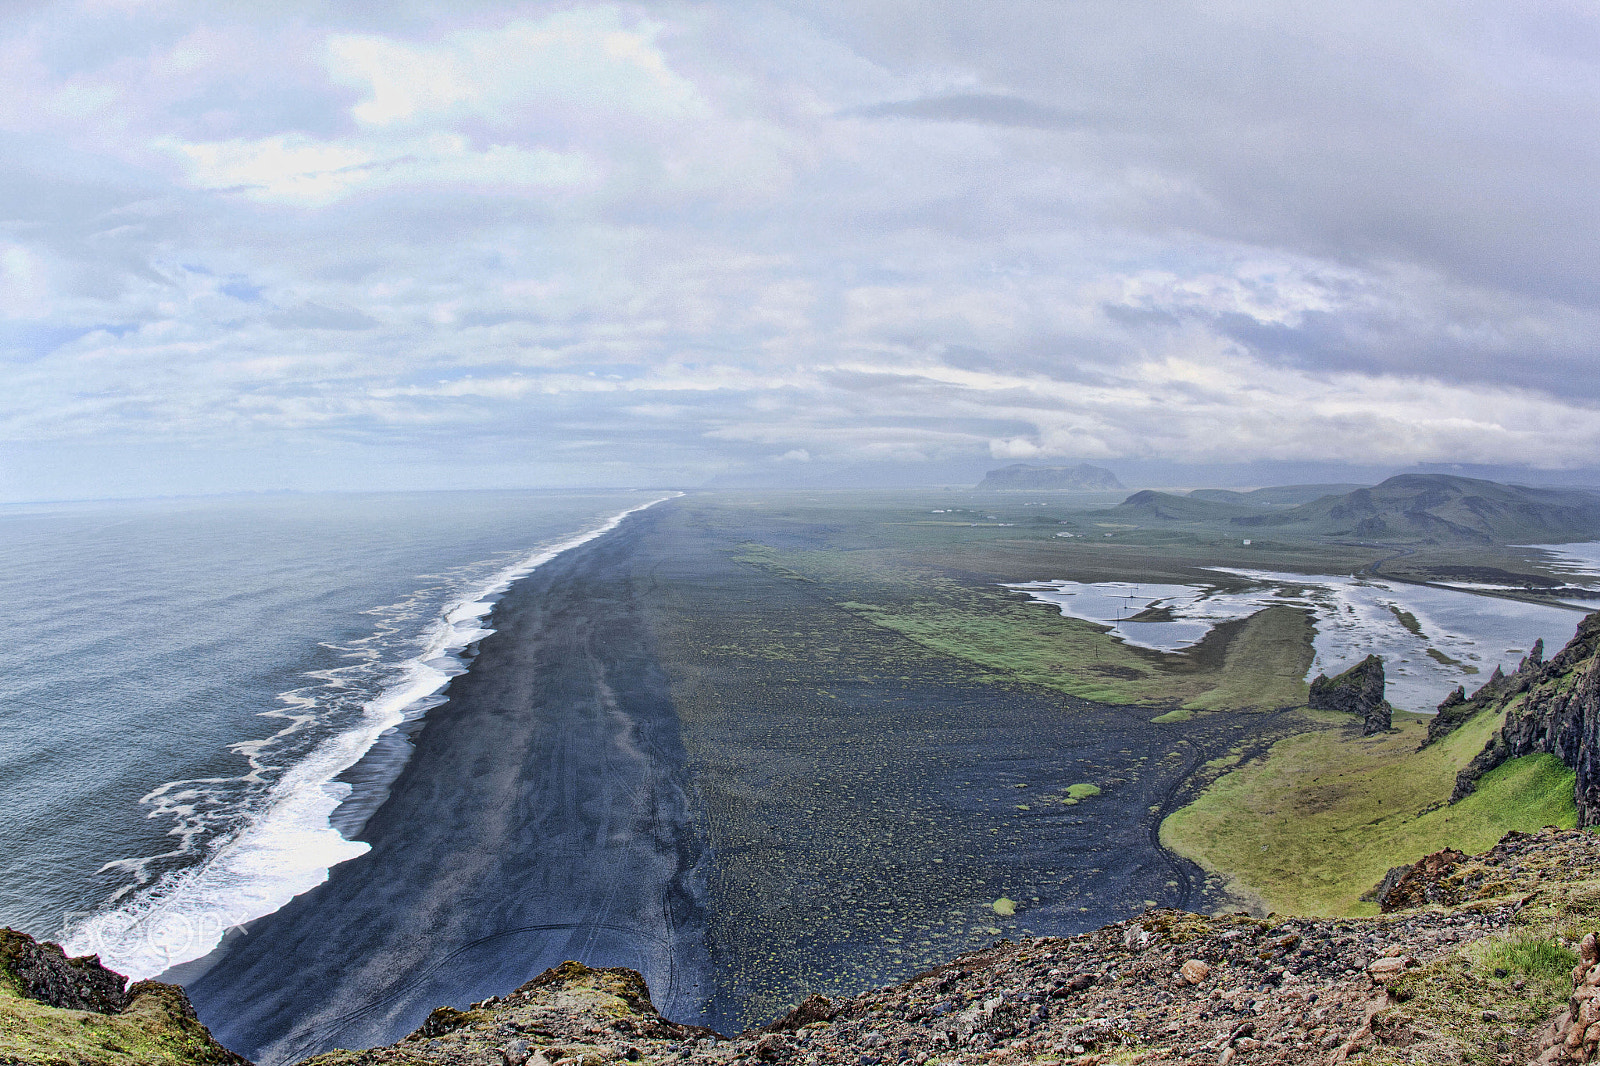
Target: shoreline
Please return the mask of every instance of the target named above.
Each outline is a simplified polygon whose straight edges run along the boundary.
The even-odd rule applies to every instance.
[[[410,1032],[437,1003],[475,999],[575,954],[644,971],[667,1003],[682,1011],[703,984],[703,855],[691,823],[676,717],[634,591],[634,544],[650,523],[638,517],[553,558],[512,585],[494,606],[476,658],[420,723],[410,756],[366,826],[367,856],[334,868],[326,882],[260,919],[220,949],[186,985],[202,1017],[225,1044],[268,1066],[339,1046],[383,1044]]]
[[[111,901],[75,923],[64,939],[72,952],[105,956],[136,979],[197,975],[209,965],[229,930],[269,915],[327,879],[332,869],[367,852],[360,828],[385,799],[413,749],[410,742],[428,712],[442,703],[451,679],[468,671],[474,647],[493,631],[486,619],[510,585],[566,553],[608,533],[633,514],[673,496],[665,493],[652,500],[588,518],[576,533],[562,533],[546,545],[502,556],[473,581],[456,587],[430,616],[419,616],[409,643],[395,648],[399,655],[378,665],[390,675],[369,692],[356,713],[312,745],[285,760],[274,746],[323,712],[324,695],[300,686],[275,698],[291,707],[267,712],[283,723],[277,734],[232,746],[251,763],[282,775],[261,794],[231,840],[202,842],[203,860],[151,882],[123,888]],[[163,783],[143,800],[198,784],[186,779]]]
[[[428,713],[443,702],[451,679],[469,671],[475,657],[474,646],[496,631],[492,623],[493,609],[513,585],[565,554],[616,530],[627,518],[682,495],[676,491],[616,513],[601,524],[533,552],[499,571],[471,596],[456,603],[436,620],[448,637],[430,659],[428,651],[413,658],[411,666],[431,667],[442,658],[454,665],[435,687],[395,705],[400,719],[387,726],[356,760],[332,780],[353,786],[350,792],[329,815],[329,824],[346,840],[356,840],[373,814],[387,800],[393,783],[414,751],[414,740]],[[393,688],[379,693],[373,704],[392,702]]]

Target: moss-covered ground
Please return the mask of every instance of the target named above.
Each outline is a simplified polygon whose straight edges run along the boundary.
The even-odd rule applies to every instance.
[[[209,1039],[203,1028],[183,1011],[177,990],[160,985],[137,996],[123,1013],[112,1015],[54,1008],[20,995],[9,975],[0,975],[0,1062],[26,1063],[30,1066],[225,1066],[240,1062]]]
[[[1365,738],[1343,717],[1320,712],[1305,712],[1310,731],[1278,742],[1264,756],[1225,772],[1202,796],[1164,820],[1162,843],[1226,878],[1235,894],[1270,912],[1319,915],[1373,913],[1377,905],[1359,899],[1391,868],[1448,846],[1469,853],[1484,851],[1508,831],[1574,825],[1573,773],[1552,756],[1531,756],[1506,763],[1483,778],[1476,792],[1455,805],[1447,805],[1457,771],[1470,761],[1502,719],[1495,712],[1482,712],[1437,744],[1418,750],[1426,734],[1426,717],[1398,714],[1393,732]]]

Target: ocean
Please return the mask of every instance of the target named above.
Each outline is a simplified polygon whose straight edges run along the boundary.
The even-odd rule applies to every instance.
[[[229,928],[263,915],[324,880],[330,866],[365,853],[358,831],[405,759],[407,730],[437,702],[450,677],[462,672],[492,604],[508,583],[561,550],[611,527],[626,513],[672,494],[646,491],[318,494],[0,507],[0,826],[0,923],[64,943],[72,954],[95,952],[113,968],[140,979],[206,954]]]

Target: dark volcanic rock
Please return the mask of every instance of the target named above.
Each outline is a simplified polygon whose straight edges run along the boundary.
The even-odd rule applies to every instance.
[[[831,1021],[836,1012],[830,1000],[820,995],[811,995],[786,1015],[765,1027],[768,1032],[794,1031],[816,1022]]]
[[[220,1046],[198,1018],[182,987],[146,980],[127,986],[127,978],[103,966],[96,955],[68,958],[58,944],[37,942],[25,933],[0,928],[0,1063],[10,1066],[248,1066],[248,1061]]]
[[[1382,900],[1408,874],[1413,870],[1415,864],[1408,864],[1390,868],[1382,879],[1370,890],[1359,898],[1365,901],[1374,902]]]
[[[975,488],[982,490],[1059,490],[1096,491],[1118,490],[1124,487],[1110,470],[1083,464],[1072,467],[1041,467],[1022,464],[1014,464],[997,470],[990,471]]]
[[[1424,857],[1415,864],[1389,871],[1391,876],[1400,870],[1404,870],[1392,885],[1378,894],[1380,909],[1385,913],[1430,904],[1455,905],[1463,900],[1458,887],[1447,880],[1450,873],[1468,858],[1464,853],[1448,848]]]
[[[23,995],[52,1007],[114,1015],[125,1009],[130,998],[125,988],[127,978],[104,967],[96,955],[68,959],[59,944],[37,942],[25,934],[9,929],[0,929],[0,966],[11,974]]]
[[[1429,722],[1427,739],[1424,746],[1437,740],[1455,729],[1480,708],[1468,700],[1463,686],[1459,686],[1437,706],[1435,715]]]
[[[1571,642],[1546,664],[1530,663],[1532,655],[1512,678],[1527,674],[1521,681],[1522,700],[1509,708],[1505,724],[1479,758],[1499,756],[1497,762],[1534,753],[1554,754],[1576,772],[1575,796],[1580,826],[1600,825],[1600,654],[1600,612],[1585,617]]]
[[[1539,638],[1512,674],[1507,675],[1497,666],[1488,681],[1469,697],[1460,686],[1438,705],[1437,714],[1429,724],[1428,738],[1424,745],[1430,744],[1453,731],[1481,710],[1496,703],[1503,704],[1510,698],[1527,691],[1540,674],[1543,664],[1543,641]]]
[[[1366,659],[1333,678],[1320,673],[1310,686],[1309,705],[1314,709],[1334,711],[1353,714],[1363,719],[1363,736],[1387,731],[1391,726],[1392,709],[1384,698],[1385,683],[1382,658],[1370,654]]]

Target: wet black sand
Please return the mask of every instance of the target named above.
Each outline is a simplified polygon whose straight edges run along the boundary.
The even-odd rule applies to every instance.
[[[202,1017],[222,1043],[263,1064],[286,1062],[330,1048],[385,1044],[411,1031],[434,1006],[484,999],[570,957],[644,971],[660,1004],[676,1013],[693,1013],[705,987],[702,854],[690,822],[678,725],[641,616],[633,563],[640,526],[630,522],[616,532],[566,554],[516,585],[495,607],[495,633],[484,640],[470,672],[453,681],[445,704],[431,711],[415,739],[415,752],[361,836],[373,845],[370,854],[334,868],[330,880],[225,944],[211,968],[186,986]]]
[[[744,542],[829,548],[833,534],[690,498],[637,514],[616,532],[547,564],[505,597],[477,660],[425,722],[414,755],[362,835],[374,849],[219,951],[219,962],[187,985],[204,1019],[226,1045],[271,1065],[330,1048],[388,1043],[414,1028],[431,1008],[502,993],[563,958],[640,968],[668,1016],[732,1031],[779,1014],[807,992],[855,993],[1007,935],[1081,932],[1155,904],[1199,907],[1209,899],[1200,872],[1157,847],[1156,828],[1194,768],[1243,740],[1273,733],[1269,715],[1213,715],[1185,724],[1153,725],[1149,710],[1095,704],[991,678],[841,610],[832,590],[740,560]],[[1066,788],[1093,782],[1103,793],[1068,806]],[[1003,896],[1018,904],[1009,918],[991,906]]]

